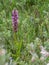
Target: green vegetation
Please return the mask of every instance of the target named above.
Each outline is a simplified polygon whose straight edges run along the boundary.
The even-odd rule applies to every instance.
[[[49,62],[49,0],[0,0],[0,59],[1,57],[0,62],[1,65],[47,65]],[[12,12],[14,9],[18,10],[18,29],[16,33],[14,33],[12,23]],[[1,63],[2,61],[2,64]]]

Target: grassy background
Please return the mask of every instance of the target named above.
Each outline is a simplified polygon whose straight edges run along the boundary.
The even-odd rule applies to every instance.
[[[10,56],[12,56],[15,62],[17,58],[16,57],[17,50],[16,49],[16,44],[14,42],[13,37],[13,33],[14,35],[12,28],[12,11],[15,7],[18,11],[19,16],[18,23],[18,30],[16,34],[17,39],[18,43],[19,43],[23,44],[21,46],[21,51],[20,49],[21,52],[19,58],[17,62],[20,64],[18,65],[41,65],[42,62],[38,61],[40,60],[37,61],[33,64],[30,62],[31,56],[26,47],[26,46],[32,42],[35,44],[35,48],[36,52],[40,58],[41,55],[39,54],[40,50],[39,51],[38,45],[46,46],[47,51],[49,51],[49,47],[48,49],[49,43],[49,0],[0,0],[0,44],[1,46],[4,45],[4,48],[9,52],[7,53],[11,53]],[[38,38],[38,40],[35,39]],[[18,47],[20,47],[19,45]]]

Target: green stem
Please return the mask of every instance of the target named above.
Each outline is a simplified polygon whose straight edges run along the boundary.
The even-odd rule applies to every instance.
[[[16,48],[15,47],[16,53],[16,57],[20,57],[20,53],[22,45],[22,41],[18,42],[16,37],[16,33],[14,31],[14,44]]]

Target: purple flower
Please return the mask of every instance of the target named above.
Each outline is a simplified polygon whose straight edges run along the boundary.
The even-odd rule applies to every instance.
[[[12,23],[14,32],[17,32],[18,24],[18,11],[17,10],[13,10],[12,13]]]

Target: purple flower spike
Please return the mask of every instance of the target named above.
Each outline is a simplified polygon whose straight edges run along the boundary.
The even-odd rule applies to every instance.
[[[18,24],[18,11],[17,10],[13,10],[12,13],[12,23],[14,32],[17,32]]]

